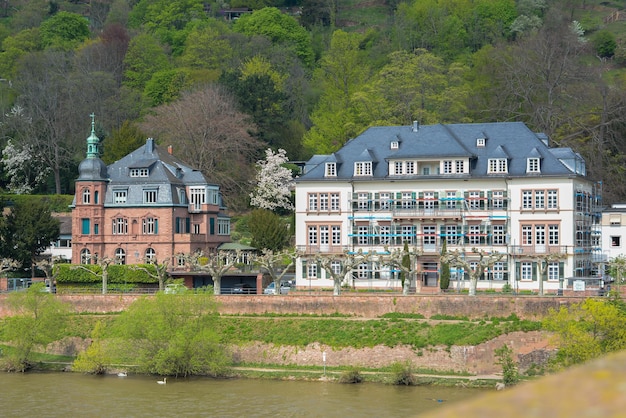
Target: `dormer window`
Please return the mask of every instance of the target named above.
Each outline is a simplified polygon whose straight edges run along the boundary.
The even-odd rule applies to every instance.
[[[477,138],[476,142],[476,146],[479,147],[485,147],[486,138]]]
[[[494,159],[489,159],[488,169],[488,173],[492,174],[499,173],[506,173],[508,172],[508,168],[507,159],[505,158],[492,158]]]
[[[390,147],[393,151],[394,150],[399,148],[399,142],[397,141],[392,141],[390,145]]]
[[[148,177],[149,173],[149,172],[148,168],[131,168],[130,171],[130,177]]]
[[[372,162],[370,161],[368,162],[355,162],[354,175],[357,176],[371,176],[372,174]]]
[[[527,161],[527,173],[540,173],[540,159],[538,158],[528,158]]]
[[[325,166],[326,170],[325,171],[325,176],[328,177],[336,177],[337,173],[336,172],[336,163],[334,162],[327,162]]]

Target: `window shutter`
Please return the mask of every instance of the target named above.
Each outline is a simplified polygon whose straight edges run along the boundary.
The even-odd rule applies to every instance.
[[[537,280],[537,264],[536,262],[532,262],[532,280],[535,281]]]
[[[158,234],[158,219],[155,219],[155,234]]]
[[[559,278],[564,278],[564,262],[559,262]]]
[[[517,280],[519,281],[521,277],[521,262],[515,262],[515,280]]]
[[[308,275],[307,268],[307,261],[306,259],[302,259],[302,278],[307,278],[307,273]]]
[[[189,233],[190,231],[190,218],[186,217],[188,218],[185,218],[185,233]]]
[[[214,218],[210,218],[210,235],[214,235],[215,233],[215,220]]]
[[[180,219],[181,218],[177,217],[175,219],[175,233],[180,233]]]

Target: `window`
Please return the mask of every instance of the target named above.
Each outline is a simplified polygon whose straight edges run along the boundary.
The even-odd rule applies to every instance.
[[[84,189],[82,193],[82,203],[85,204],[89,204],[90,202],[90,190],[88,189]]]
[[[84,235],[89,235],[90,233],[90,219],[88,218],[85,218],[81,219],[81,234]]]
[[[130,177],[148,177],[149,173],[149,172],[148,168],[131,168],[130,171]]]
[[[453,172],[452,169],[452,161],[446,160],[444,161],[443,162],[443,173],[445,174],[449,174]]]
[[[389,192],[384,192],[379,194],[379,201],[380,209],[383,210],[388,210],[390,209],[390,205],[391,195]]]
[[[522,208],[525,209],[532,209],[532,191],[528,190],[524,190],[523,192],[522,190]]]
[[[457,244],[459,239],[458,235],[457,234],[457,226],[455,225],[446,225],[445,228],[445,237],[447,242],[451,244]]]
[[[118,264],[122,264],[120,265],[126,264],[126,256],[125,251],[121,248],[117,248],[115,252],[115,263]]]
[[[550,262],[548,266],[547,272],[549,281],[555,281],[559,280],[559,275],[560,277],[559,271],[560,269],[559,262]]]
[[[458,173],[464,173],[464,161],[462,160],[456,160],[455,163],[455,172]]]
[[[308,204],[308,210],[311,211],[317,211],[318,209],[318,195],[316,194],[309,194],[308,199],[309,203]]]
[[[522,245],[532,245],[532,226],[530,225],[522,225]]]
[[[507,163],[507,159],[505,158],[496,158],[494,159],[489,159],[488,164],[488,173],[506,173],[508,172]]]
[[[179,188],[178,191],[179,200],[181,204],[187,204],[187,200],[186,193],[184,188]]]
[[[476,210],[481,209],[480,191],[471,191],[468,193],[469,201],[469,209],[472,210]]]
[[[82,249],[80,255],[80,263],[83,264],[90,264],[91,262],[91,255],[89,250],[87,249]]]
[[[543,190],[536,190],[535,193],[535,208],[538,209],[544,209],[545,207],[545,191]]]
[[[380,226],[379,235],[380,233],[380,244],[382,245],[386,245],[390,244],[390,236],[391,230],[389,225],[382,225],[384,226]]]
[[[476,245],[481,244],[481,234],[480,225],[470,225],[469,228],[469,244],[472,245]]]
[[[98,235],[99,233],[99,224],[95,223],[94,226],[94,235]]]
[[[492,237],[493,245],[505,245],[505,228],[503,224],[497,224],[492,226]]]
[[[401,227],[402,241],[403,243],[406,242],[409,244],[412,244],[414,239],[414,227],[411,225],[402,225]]]
[[[390,148],[393,149],[398,149],[399,147],[399,142],[397,141],[392,141],[390,144]]]
[[[546,233],[545,229],[545,225],[535,225],[535,243],[538,245],[545,245]]]
[[[361,192],[357,194],[357,200],[358,204],[357,205],[358,209],[363,210],[367,210],[369,207],[369,193],[365,193]]]
[[[190,218],[186,217],[176,217],[175,220],[175,233],[182,234],[189,234],[190,232],[191,225],[190,224]]]
[[[319,196],[319,207],[320,211],[328,212],[329,208],[329,197],[327,193],[321,193]]]
[[[425,225],[421,228],[423,228],[423,241],[424,245],[435,245],[436,243],[436,226],[432,225]]]
[[[610,217],[609,222],[610,226],[621,226],[621,215],[610,215]]]
[[[158,230],[158,220],[155,218],[151,217],[147,217],[142,220],[142,230],[143,234],[156,234],[158,233],[157,228]]]
[[[476,142],[476,146],[479,147],[484,147],[485,145],[485,138],[477,138]]]
[[[492,268],[492,280],[505,280],[505,276],[506,266],[504,262],[495,262]]]
[[[612,236],[610,237],[611,243],[611,247],[621,247],[621,236]]]
[[[177,267],[185,267],[186,264],[186,260],[184,255],[181,254],[176,256],[176,263]]]
[[[559,225],[549,225],[548,228],[548,244],[551,245],[559,245]]]
[[[422,174],[425,175],[430,175],[430,167],[423,167],[422,170]]]
[[[333,225],[331,231],[332,231],[332,235],[331,237],[333,246],[334,245],[340,245],[341,243],[341,227],[337,225]]]
[[[369,278],[369,271],[368,264],[366,263],[362,263],[357,266],[357,278],[360,279],[365,279]]]
[[[337,275],[341,274],[341,262],[337,261],[332,261],[330,266],[333,273],[333,274]]]
[[[125,204],[127,201],[127,190],[115,190],[113,191],[114,203],[117,204]]]
[[[156,261],[156,251],[152,248],[147,248],[145,252],[144,258],[147,263],[152,263]]]
[[[312,279],[316,279],[318,276],[318,271],[317,264],[313,262],[307,264],[307,277]]]
[[[456,192],[452,191],[448,191],[446,195],[446,209],[456,209],[457,207],[456,196]]]
[[[128,232],[128,220],[124,218],[114,218],[112,224],[112,232],[114,235],[127,234]]]
[[[319,234],[320,244],[323,245],[328,245],[329,243],[329,227],[326,225],[319,227]]]
[[[548,190],[547,193],[547,208],[550,209],[558,209],[558,190]]]
[[[333,211],[339,211],[340,209],[340,197],[339,193],[331,193],[330,196],[330,210]]]
[[[203,187],[190,187],[189,192],[189,198],[190,202],[196,210],[200,210],[202,204],[206,204],[206,189]]]
[[[540,173],[540,162],[539,158],[528,158],[527,161],[527,173]]]
[[[435,201],[436,203],[435,197],[435,193],[431,191],[427,191],[429,192],[424,192],[424,201],[423,203],[425,211],[431,211],[435,209]]]
[[[402,209],[412,209],[414,206],[413,193],[411,192],[402,192],[401,197],[401,205]]]
[[[99,204],[99,192],[97,189],[94,193],[94,202],[95,204]]]
[[[403,164],[401,161],[397,161],[395,162],[394,163],[394,174],[397,175],[403,174]]]
[[[330,163],[326,163],[325,168],[326,166],[325,175],[327,177],[336,177],[336,163],[334,162],[328,162]]]
[[[357,176],[371,176],[372,174],[372,162],[356,162],[355,165],[355,171],[354,175]]]
[[[217,221],[218,231],[218,235],[230,235],[230,219],[226,218],[218,218]]]
[[[156,203],[157,201],[157,190],[155,189],[151,189],[149,190],[144,190],[143,193],[143,202],[146,203]]]
[[[532,262],[522,262],[521,265],[521,280],[532,280],[532,270],[533,270],[532,266],[533,266]]]
[[[359,245],[367,245],[369,242],[369,235],[368,237],[369,230],[368,226],[358,226],[357,229],[358,241],[357,241]]]
[[[311,245],[317,245],[318,241],[317,228],[316,226],[309,226],[308,229],[308,244]]]
[[[492,194],[492,207],[495,209],[500,209],[504,208],[504,191],[493,191]]]
[[[411,175],[415,174],[415,162],[413,161],[407,161],[405,165],[405,171],[407,175]]]

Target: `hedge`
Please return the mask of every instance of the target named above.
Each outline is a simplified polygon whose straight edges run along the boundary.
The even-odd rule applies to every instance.
[[[26,195],[2,194],[0,197],[0,201],[3,202],[4,206],[9,206],[16,203],[23,203],[27,205],[31,201],[35,200],[39,201],[42,200],[46,201],[49,205],[51,212],[55,212],[66,213],[71,211],[70,206],[72,203],[74,195]]]
[[[154,265],[149,264],[131,265],[110,265],[108,268],[108,283],[140,283],[149,284],[158,283],[158,279],[156,276],[156,271]],[[102,281],[102,266],[95,265],[57,264],[54,271],[57,283],[98,283]],[[142,269],[150,270],[152,276]]]

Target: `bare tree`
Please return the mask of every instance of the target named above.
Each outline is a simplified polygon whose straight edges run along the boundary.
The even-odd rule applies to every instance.
[[[219,251],[212,253],[204,254],[203,252],[199,252],[185,256],[186,261],[192,271],[209,273],[214,283],[214,295],[221,295],[221,280],[224,274],[232,268],[242,253],[238,251]]]
[[[294,265],[296,261],[302,254],[293,248],[291,249],[283,249],[285,250],[275,252],[271,250],[264,249],[261,254],[257,255],[253,258],[255,263],[267,271],[275,285],[275,295],[280,295],[280,285],[283,278],[290,268]]]
[[[178,101],[156,108],[153,114],[147,116],[141,127],[143,131],[155,137],[159,142],[173,145],[177,156],[202,172],[212,181],[220,185],[230,207],[232,207],[235,199],[247,196],[250,191],[250,180],[254,179],[255,174],[252,162],[256,161],[262,145],[249,134],[254,128],[246,115],[236,110],[237,106],[233,96],[217,85],[208,85],[198,90],[186,93]]]
[[[166,259],[159,263],[157,259],[147,259],[143,261],[153,267],[151,268],[140,265],[134,265],[130,267],[135,270],[139,270],[144,272],[150,277],[158,280],[159,286],[159,291],[164,291],[165,287],[165,282],[169,276],[168,269],[170,265],[170,260]]]
[[[103,257],[96,260],[96,264],[100,267],[100,272],[94,271],[81,264],[73,266],[72,269],[81,269],[91,274],[101,278],[102,282],[102,294],[105,295],[108,293],[108,270],[111,264],[115,264],[116,260],[115,258]]]
[[[413,281],[416,281],[416,274],[418,270],[418,265],[417,260],[422,254],[422,252],[418,250],[409,250],[407,245],[402,249],[397,248],[382,257],[382,260],[384,264],[391,266],[399,270],[405,277],[402,288],[403,295],[408,295]]]
[[[341,286],[347,275],[359,265],[367,262],[371,259],[371,255],[364,252],[360,249],[356,252],[354,252],[347,250],[340,254],[323,254],[319,253],[315,256],[315,260],[326,272],[333,280],[333,296],[339,296],[341,291]]]
[[[470,284],[469,295],[475,297],[478,280],[485,270],[492,268],[494,264],[502,259],[505,254],[501,253],[490,253],[484,250],[476,248],[472,248],[471,253],[467,254],[458,250],[450,251],[443,255],[440,260],[456,267],[462,267],[465,271],[469,273],[470,279]],[[474,268],[471,264],[476,263]],[[460,279],[457,275],[457,280],[461,280]]]
[[[539,277],[538,276],[539,284],[539,295],[544,296],[544,288],[543,279],[547,271],[550,264],[557,261],[565,259],[568,255],[561,253],[549,253],[545,254],[536,255],[535,257],[538,261]]]

